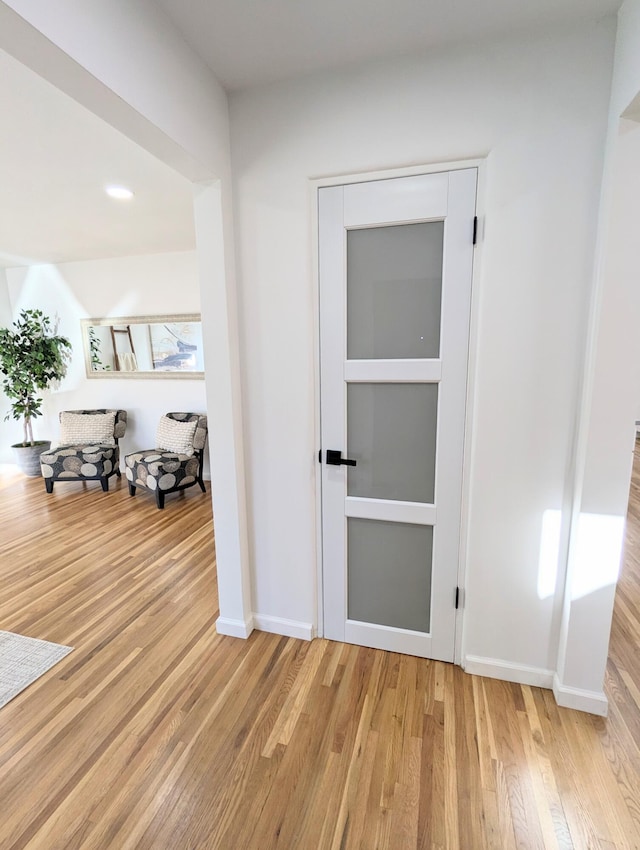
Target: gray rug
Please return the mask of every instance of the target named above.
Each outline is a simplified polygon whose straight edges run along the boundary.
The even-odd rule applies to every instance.
[[[69,653],[73,648],[42,640],[23,636],[5,631],[0,631],[0,708],[4,706],[14,697],[51,668]]]

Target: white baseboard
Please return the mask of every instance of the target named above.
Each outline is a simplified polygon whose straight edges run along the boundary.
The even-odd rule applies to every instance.
[[[245,639],[249,637],[255,626],[253,618],[251,618],[246,622],[238,619],[234,619],[219,617],[216,621],[216,629],[219,634]]]
[[[511,682],[550,689],[553,687],[554,671],[521,665],[497,659],[467,655],[463,661],[463,669],[468,673]]]
[[[254,613],[253,618],[254,627],[259,630],[309,641],[315,637],[315,630],[312,624],[273,616],[257,614]]]
[[[498,659],[494,659],[467,655],[463,663],[463,669],[468,673],[526,685],[552,689],[556,702],[560,706],[600,716],[606,716],[608,712],[608,700],[604,693],[563,686],[554,671],[520,665]]]
[[[604,692],[589,691],[577,688],[568,687],[561,684],[557,674],[553,677],[553,691],[556,702],[559,706],[573,709],[605,717],[608,713],[608,700]]]

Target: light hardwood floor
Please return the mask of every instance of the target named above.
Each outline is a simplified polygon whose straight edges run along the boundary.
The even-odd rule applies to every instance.
[[[49,497],[41,481],[7,475],[0,477],[0,628],[74,646],[62,662],[0,711],[0,849],[120,850],[337,850],[385,848],[392,850],[526,850],[530,848],[618,849],[640,848],[640,578],[640,470],[636,469],[632,495],[628,553],[618,596],[607,685],[612,708],[608,720],[557,708],[551,692],[466,675],[454,666],[320,640],[308,643],[257,632],[246,642],[216,635],[216,586],[209,497],[194,489],[169,499],[161,512],[147,494],[129,498],[123,479],[104,494],[96,483],[59,485]]]

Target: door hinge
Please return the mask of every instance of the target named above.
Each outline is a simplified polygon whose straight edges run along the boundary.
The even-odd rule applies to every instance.
[[[473,234],[472,243],[474,246],[477,242],[478,224],[478,217],[474,215],[473,226]]]
[[[455,590],[455,607],[456,611],[459,607],[460,599],[460,588],[458,585]]]
[[[318,461],[321,465],[322,461],[322,449],[320,449],[318,453]]]

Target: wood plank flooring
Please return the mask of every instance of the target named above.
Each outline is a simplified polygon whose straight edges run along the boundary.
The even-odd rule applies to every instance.
[[[0,475],[0,628],[73,646],[64,660],[0,711],[0,850],[374,850],[548,850],[629,850],[640,847],[640,561],[640,470],[635,469],[625,569],[619,588],[607,685],[612,707],[607,720],[558,708],[550,691],[469,676],[454,666],[320,640],[309,643],[257,632],[246,642],[216,635],[217,600],[210,500],[195,489],[169,498],[163,512],[146,493],[131,499],[122,480],[104,494],[97,483],[57,485],[50,497],[41,480]]]

